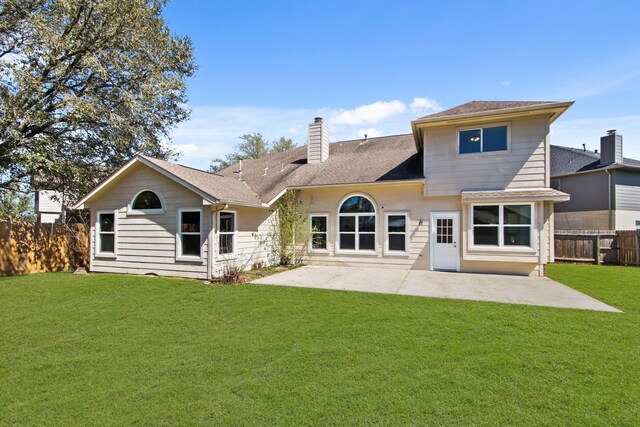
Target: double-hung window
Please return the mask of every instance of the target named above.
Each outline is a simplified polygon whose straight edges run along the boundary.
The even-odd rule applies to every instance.
[[[236,212],[222,211],[218,213],[218,217],[219,253],[221,255],[234,255],[235,253],[236,220]]]
[[[386,213],[386,251],[390,253],[407,253],[408,238],[408,215],[404,213]]]
[[[178,255],[180,258],[187,259],[202,260],[202,255],[201,233],[202,227],[202,213],[201,209],[181,209],[179,212],[178,237]]]
[[[532,241],[533,229],[533,204],[496,204],[494,205],[473,205],[472,210],[473,246],[512,247],[533,247]]]
[[[96,236],[97,238],[96,247],[96,256],[116,257],[116,212],[111,211],[109,212],[97,212]]]
[[[505,151],[508,149],[508,125],[468,129],[463,129],[458,131],[458,154],[462,155],[467,154],[494,152]]]
[[[375,250],[376,216],[375,208],[372,202],[364,196],[352,196],[343,202],[339,210],[338,217],[339,226],[338,241],[340,251],[341,250],[371,252]]]
[[[328,233],[328,215],[323,215],[311,214],[310,217],[310,245],[312,251],[322,251],[327,250],[328,241],[327,237]]]

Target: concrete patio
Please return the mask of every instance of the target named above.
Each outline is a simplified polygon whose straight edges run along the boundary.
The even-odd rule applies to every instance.
[[[256,284],[273,285],[381,293],[506,303],[615,312],[621,311],[585,294],[545,277],[529,277],[485,274],[458,273],[415,270],[407,270],[372,268],[305,266],[263,278],[250,282]]]

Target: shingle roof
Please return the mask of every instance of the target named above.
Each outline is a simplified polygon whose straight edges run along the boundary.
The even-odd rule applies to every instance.
[[[533,188],[531,189],[505,190],[493,191],[462,191],[462,200],[466,202],[480,201],[509,200],[569,200],[569,194],[550,188]]]
[[[601,169],[606,167],[600,164],[600,155],[592,151],[576,148],[552,145],[551,148],[551,176],[565,175],[580,172]],[[628,158],[623,158],[623,165],[628,166],[640,167],[640,161]]]
[[[242,178],[260,197],[265,203],[270,201],[287,187],[296,187],[343,184],[355,184],[417,179],[424,178],[422,157],[416,151],[412,134],[408,134],[358,140],[331,143],[329,159],[323,163],[307,164],[307,145],[259,159],[242,161]],[[219,172],[221,176],[238,178],[239,164],[235,164]]]
[[[422,117],[418,120],[424,119],[439,118],[468,114],[501,110],[523,107],[545,104],[553,104],[556,102],[550,101],[472,101],[437,113]]]
[[[257,194],[243,181],[235,179],[231,179],[215,174],[149,157],[145,156],[140,156],[160,167],[175,176],[219,200],[225,202],[233,202],[250,205],[261,206],[261,201]]]

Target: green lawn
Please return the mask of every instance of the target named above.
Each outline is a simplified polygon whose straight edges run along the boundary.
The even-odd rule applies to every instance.
[[[640,268],[565,265],[550,267],[550,276],[623,310],[625,314],[399,296],[263,286],[208,286],[195,281],[109,275],[74,276],[60,273],[0,279],[0,424],[110,425],[261,424],[441,424],[634,425],[640,421]]]

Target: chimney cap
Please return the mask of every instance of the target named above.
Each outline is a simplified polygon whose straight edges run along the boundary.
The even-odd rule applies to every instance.
[[[315,117],[314,119],[314,123],[322,123],[323,121],[322,117]]]
[[[607,131],[607,135],[615,135],[616,133],[616,129],[612,129]]]

